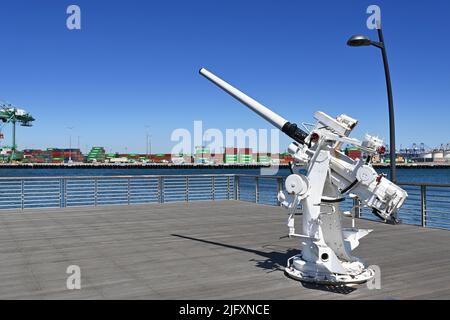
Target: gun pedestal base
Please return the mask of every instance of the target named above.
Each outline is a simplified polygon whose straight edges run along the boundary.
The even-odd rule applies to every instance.
[[[287,267],[285,269],[285,273],[291,278],[296,280],[320,284],[333,285],[338,285],[361,284],[371,280],[375,275],[375,271],[369,268],[365,268],[361,262],[344,262],[343,265],[349,267],[349,269],[360,270],[358,273],[350,272],[347,274],[339,274],[330,272],[323,265],[312,262],[308,262],[303,259],[301,253],[288,259]]]

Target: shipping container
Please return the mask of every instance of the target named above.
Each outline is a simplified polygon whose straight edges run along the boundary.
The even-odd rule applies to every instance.
[[[250,148],[240,148],[239,150],[239,154],[250,154],[252,153],[252,149]]]
[[[361,159],[362,154],[360,149],[352,147],[350,147],[345,149],[345,154],[352,159]]]
[[[236,155],[238,154],[238,149],[236,148],[232,148],[229,147],[225,148],[225,154]]]

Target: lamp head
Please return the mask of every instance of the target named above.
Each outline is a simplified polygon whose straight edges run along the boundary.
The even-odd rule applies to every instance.
[[[350,46],[356,47],[361,46],[368,46],[372,44],[372,42],[370,39],[363,35],[354,35],[347,41],[347,45]]]

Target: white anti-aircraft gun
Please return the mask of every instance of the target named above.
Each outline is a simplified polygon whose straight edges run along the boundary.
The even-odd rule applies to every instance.
[[[342,284],[362,283],[374,277],[374,271],[366,266],[360,259],[352,255],[351,251],[359,245],[359,240],[373,230],[341,227],[341,212],[339,205],[350,192],[359,198],[363,206],[372,209],[373,213],[387,221],[395,221],[395,214],[407,197],[407,193],[402,189],[375,171],[370,163],[371,155],[384,152],[383,142],[379,139],[368,135],[361,141],[348,137],[358,121],[342,114],[335,119],[320,111],[315,113],[316,124],[309,133],[304,131],[224,81],[202,67],[199,73],[241,102],[286,134],[295,141],[289,146],[288,150],[297,165],[303,165],[307,170],[307,175],[302,175],[295,169],[299,167],[292,165],[292,174],[285,179],[285,190],[277,194],[281,205],[289,210],[288,227],[290,237],[297,237],[301,239],[301,253],[288,259],[286,273],[294,279],[319,283]],[[367,161],[361,159],[353,160],[340,151],[341,144],[350,144],[360,149],[369,155]],[[294,223],[295,213],[301,205],[303,219],[302,234],[296,233]]]

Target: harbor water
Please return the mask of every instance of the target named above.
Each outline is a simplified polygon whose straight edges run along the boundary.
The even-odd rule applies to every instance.
[[[248,168],[244,169],[228,168],[219,169],[203,168],[175,169],[170,167],[157,169],[153,168],[74,168],[63,167],[61,168],[0,168],[0,177],[39,177],[70,176],[110,176],[133,175],[185,175],[208,174],[238,174],[261,175],[261,169],[257,168]],[[450,168],[399,168],[397,170],[398,181],[402,183],[429,183],[450,184]],[[275,175],[284,176],[290,175],[289,169],[281,167]],[[377,172],[388,174],[390,169],[382,168],[376,168]]]

